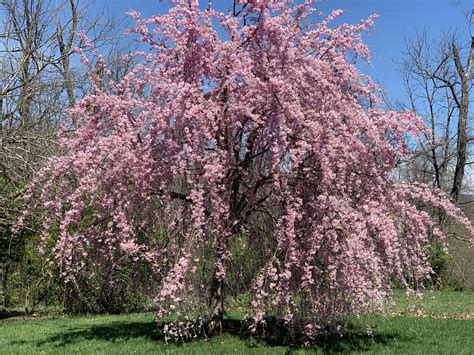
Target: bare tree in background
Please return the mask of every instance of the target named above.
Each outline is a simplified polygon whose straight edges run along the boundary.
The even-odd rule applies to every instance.
[[[431,132],[431,136],[427,136],[425,142],[418,146],[414,159],[404,165],[405,178],[430,184],[448,193],[456,203],[461,205],[468,214],[471,200],[467,190],[468,177],[465,170],[474,163],[474,159],[470,153],[470,145],[474,140],[470,123],[470,95],[472,87],[472,70],[474,51],[474,40],[471,31],[463,35],[459,32],[447,32],[436,38],[430,37],[427,29],[406,42],[406,50],[400,68],[409,102],[404,108],[411,109],[418,115],[424,118]],[[455,226],[451,226],[442,211],[435,210],[439,223],[451,237],[450,241],[452,245],[451,267],[458,270],[448,270],[448,264],[441,248],[433,247],[432,264],[436,274],[434,281],[439,283],[441,274],[449,272],[452,278],[443,282],[457,282],[456,278],[464,286],[473,282],[474,276],[469,271],[473,256],[464,245],[465,236],[458,232]],[[466,14],[469,30],[473,23],[473,14]]]
[[[457,34],[444,34],[440,39],[431,40],[425,30],[413,40],[408,41],[405,56],[400,68],[409,100],[409,108],[419,115],[424,117],[431,131],[431,137],[420,148],[412,169],[417,170],[417,176],[426,182],[430,179],[436,187],[450,193],[454,202],[459,203],[466,166],[474,163],[468,160],[468,145],[472,140],[469,136],[469,118],[472,63],[474,52],[474,41],[472,37],[462,45],[462,41]],[[472,16],[468,16],[469,26],[472,22]]]
[[[72,106],[87,90],[84,67],[72,56],[76,45],[81,45],[77,37],[79,32],[85,32],[97,47],[106,46],[113,50],[121,24],[103,13],[90,16],[94,11],[93,4],[79,4],[78,0],[53,1],[49,0],[0,0],[0,203],[0,310],[4,305],[4,290],[9,272],[10,261],[14,259],[16,241],[11,236],[11,227],[22,208],[15,199],[42,165],[56,150],[56,133],[60,124],[64,119],[67,108]]]

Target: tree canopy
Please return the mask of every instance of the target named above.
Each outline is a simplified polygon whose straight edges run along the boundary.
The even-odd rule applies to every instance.
[[[123,80],[114,81],[98,55],[93,66],[84,55],[84,62],[94,68],[89,74],[95,89],[69,111],[78,128],[71,134],[66,124],[62,140],[63,154],[52,159],[36,178],[24,196],[32,205],[28,212],[40,208],[44,214],[42,245],[53,249],[51,262],[61,266],[62,276],[69,282],[80,274],[118,269],[126,263],[151,265],[160,284],[156,298],[158,320],[179,319],[164,328],[169,336],[186,336],[192,324],[181,320],[201,319],[204,330],[210,333],[218,328],[224,312],[224,296],[233,286],[235,264],[248,262],[253,326],[262,325],[270,312],[313,336],[320,328],[381,305],[390,299],[393,281],[405,287],[419,283],[431,274],[427,254],[431,234],[443,241],[444,236],[421,203],[441,208],[474,235],[471,225],[446,196],[423,185],[398,182],[394,173],[398,159],[409,154],[408,136],[416,137],[425,129],[420,119],[410,112],[385,111],[379,103],[379,88],[357,70],[356,61],[370,58],[361,34],[373,25],[374,16],[356,25],[332,23],[342,12],[336,10],[320,22],[312,1],[238,1],[226,15],[210,7],[200,7],[197,1],[176,0],[167,14],[144,19],[132,12],[138,26],[132,30],[151,50],[129,55],[141,61]],[[254,251],[250,260],[238,259],[238,247]]]

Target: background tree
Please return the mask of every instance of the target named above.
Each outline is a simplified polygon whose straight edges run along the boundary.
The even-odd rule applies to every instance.
[[[468,185],[469,181],[465,179],[465,172],[472,163],[470,156],[470,145],[472,141],[472,130],[469,125],[470,116],[469,112],[471,104],[469,96],[472,86],[471,74],[474,51],[474,39],[461,35],[461,31],[446,32],[435,38],[425,30],[412,39],[407,41],[403,61],[400,66],[409,103],[405,107],[423,118],[432,133],[418,147],[416,153],[403,168],[405,177],[415,181],[421,181],[432,185],[450,194],[454,202],[469,210],[470,192]],[[434,211],[444,229],[457,239],[466,240],[456,229],[449,226],[442,211]],[[440,275],[447,267],[448,257],[435,247],[433,255],[438,255],[441,259],[434,258],[433,262],[438,264],[437,271]],[[456,265],[465,264],[464,268],[469,268],[471,257],[463,252]],[[472,14],[466,15],[468,29],[472,24]],[[465,245],[458,248],[466,250]]]
[[[455,202],[459,201],[465,169],[470,163],[468,159],[468,145],[470,138],[468,125],[470,102],[469,96],[472,85],[471,75],[474,52],[474,39],[470,40],[468,45],[463,45],[458,33],[445,33],[438,40],[430,38],[426,30],[414,39],[407,41],[406,50],[400,69],[404,79],[406,91],[409,99],[409,108],[419,115],[424,118],[431,131],[431,136],[420,149],[420,156],[431,165],[421,173],[430,175],[430,179],[436,187],[449,192]],[[472,13],[468,18],[470,29],[472,21]]]
[[[221,327],[225,296],[234,287],[231,266],[239,263],[237,247],[255,250],[250,261],[253,271],[251,298],[253,330],[265,324],[269,312],[311,337],[327,325],[343,322],[349,315],[380,307],[390,299],[393,278],[404,287],[417,286],[432,272],[426,256],[430,232],[442,241],[444,236],[427,213],[416,208],[415,200],[440,208],[474,234],[469,222],[444,194],[425,185],[403,183],[392,179],[397,160],[408,155],[407,135],[418,136],[423,128],[421,120],[411,113],[379,110],[376,85],[358,72],[353,62],[369,57],[361,35],[372,24],[373,16],[357,25],[331,24],[342,12],[337,10],[319,24],[312,21],[312,1],[237,1],[229,15],[216,12],[211,7],[201,10],[196,1],[177,0],[168,14],[145,19],[132,12],[138,26],[133,30],[152,50],[131,55],[142,59],[119,83],[109,79],[112,74],[101,57],[87,59],[93,90],[69,112],[78,124],[75,134],[62,136],[63,155],[56,156],[38,175],[22,197],[34,205],[29,211],[40,210],[44,217],[42,247],[48,247],[48,234],[58,233],[51,261],[60,265],[64,279],[70,283],[101,270],[109,270],[111,284],[120,283],[119,271],[126,265],[151,265],[159,287],[156,298],[158,322],[163,323],[165,335],[186,338],[201,330],[211,335]],[[373,103],[370,109],[360,104],[367,100]]]
[[[82,97],[87,89],[86,73],[77,61],[73,61],[72,56],[75,46],[81,46],[77,32],[89,33],[97,48],[106,45],[112,50],[116,26],[120,24],[109,16],[93,18],[88,16],[89,5],[79,5],[76,0],[53,2],[42,0],[1,0],[0,5],[0,137],[1,141],[0,162],[0,307],[4,307],[4,292],[13,262],[20,266],[26,243],[25,239],[33,235],[32,225],[26,226],[21,238],[12,238],[11,226],[25,207],[16,199],[24,190],[25,186],[42,166],[45,160],[57,151],[56,133],[66,114],[66,108],[74,105],[77,97]]]

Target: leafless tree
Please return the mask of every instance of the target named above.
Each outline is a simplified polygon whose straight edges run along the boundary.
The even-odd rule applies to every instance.
[[[424,119],[430,131],[423,143],[418,145],[414,158],[403,165],[404,178],[431,184],[451,195],[452,199],[470,216],[472,216],[471,204],[472,198],[469,190],[469,166],[474,164],[471,145],[474,140],[473,127],[470,121],[472,116],[471,111],[472,69],[474,53],[474,39],[471,29],[474,22],[472,13],[466,15],[468,31],[452,31],[437,35],[425,30],[412,39],[406,41],[406,49],[400,68],[408,100],[400,106],[411,110]],[[441,210],[430,211],[436,215],[442,228],[451,236],[450,241],[452,248],[452,262],[455,266],[453,273],[463,276],[461,282],[465,285],[470,283],[473,275],[459,271],[471,268],[473,256],[464,243],[466,237],[454,226],[450,225],[449,221]]]
[[[431,39],[426,29],[414,39],[407,41],[404,59],[400,67],[409,101],[408,108],[424,118],[431,131],[431,136],[427,136],[426,142],[418,148],[417,157],[412,163],[411,169],[416,170],[419,178],[421,173],[423,180],[430,179],[435,186],[451,194],[453,201],[459,202],[466,167],[474,162],[469,161],[469,146],[471,142],[469,122],[472,63],[474,52],[474,40],[472,36],[465,40],[457,33],[446,33],[437,39]],[[468,15],[469,28],[472,23],[472,15]]]
[[[60,123],[64,121],[67,108],[73,106],[76,102],[87,90],[85,70],[73,56],[76,46],[82,46],[77,34],[83,32],[88,36],[97,48],[104,47],[113,52],[123,23],[104,13],[91,17],[93,2],[81,5],[78,0],[0,0],[0,198],[0,310],[3,305],[3,292],[8,274],[9,262],[14,244],[11,238],[11,226],[23,208],[16,198],[20,195],[27,184],[48,158],[57,151],[56,136]],[[72,121],[71,128],[77,123]]]

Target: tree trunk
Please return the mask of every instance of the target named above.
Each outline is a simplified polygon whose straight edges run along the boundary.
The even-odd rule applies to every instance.
[[[0,312],[5,310],[6,309],[5,304],[5,300],[6,284],[8,272],[8,266],[6,262],[1,262],[0,265]]]
[[[466,130],[467,126],[467,114],[468,112],[467,107],[461,107],[459,115],[458,131],[457,154],[457,159],[455,169],[453,182],[453,186],[451,191],[451,195],[454,201],[458,204],[462,185],[467,155],[467,134]],[[468,96],[467,92],[465,95],[463,93],[463,102],[465,96]]]
[[[471,45],[469,57],[465,68],[463,68],[459,52],[455,45],[452,46],[453,56],[458,74],[461,80],[461,101],[458,105],[459,110],[458,127],[457,131],[458,137],[457,136],[456,164],[454,174],[453,187],[452,185],[451,195],[454,201],[458,204],[462,185],[467,155],[467,143],[468,139],[467,134],[467,122],[469,110],[469,89],[471,77],[472,60],[474,56],[474,36],[471,40]]]
[[[222,325],[224,313],[224,282],[223,278],[217,276],[216,271],[214,273],[211,285],[209,305],[209,317],[205,324],[205,334],[210,336],[222,331]]]

